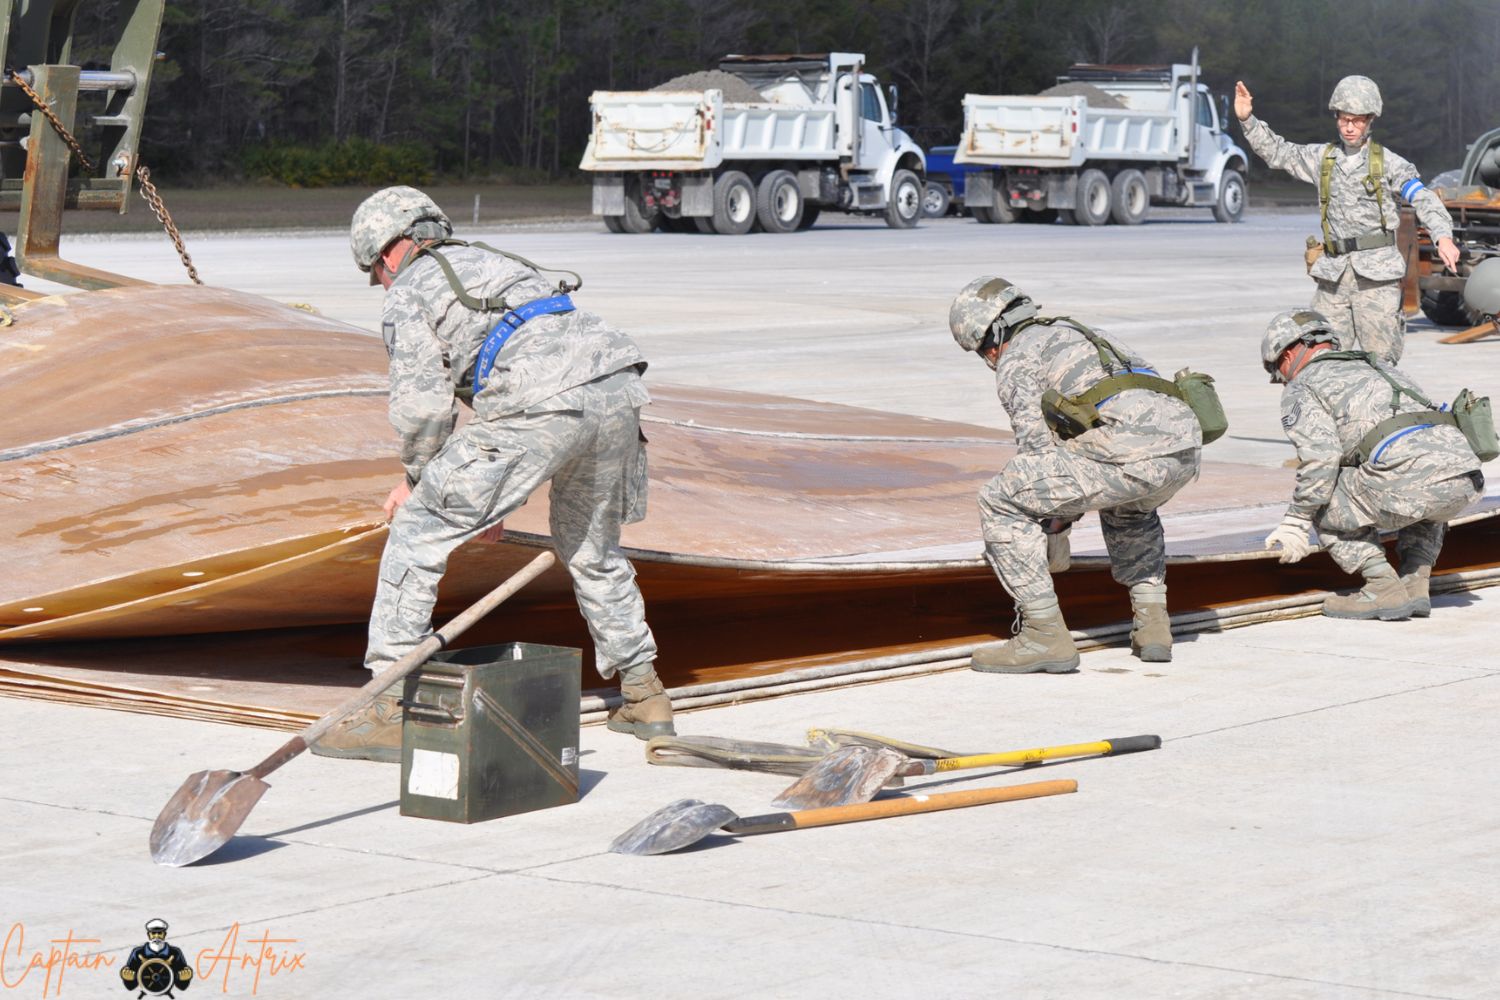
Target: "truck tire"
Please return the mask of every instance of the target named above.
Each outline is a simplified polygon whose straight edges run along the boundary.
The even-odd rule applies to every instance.
[[[652,232],[657,226],[659,213],[655,210],[647,210],[634,192],[627,188],[624,214],[620,218],[623,232],[635,234],[644,234]]]
[[[1246,187],[1243,174],[1235,170],[1226,170],[1221,178],[1220,189],[1213,210],[1214,219],[1222,223],[1236,223],[1242,219],[1246,204]]]
[[[1084,226],[1096,226],[1105,224],[1109,220],[1111,209],[1111,192],[1109,180],[1102,171],[1095,169],[1087,169],[1080,174],[1077,181],[1075,207],[1072,211],[1075,223]]]
[[[1469,327],[1479,320],[1471,316],[1465,306],[1461,292],[1455,291],[1423,290],[1420,297],[1421,312],[1434,324],[1446,327]]]
[[[804,203],[802,216],[798,226],[798,231],[804,231],[812,228],[818,219],[821,213],[821,206],[817,205]]]
[[[983,224],[993,224],[995,220],[989,207],[977,206],[969,206],[969,211],[975,220]]]
[[[608,232],[615,234],[620,234],[625,232],[621,216],[613,216],[607,215],[603,217],[604,224]]]
[[[773,170],[761,180],[757,190],[756,209],[761,228],[770,233],[790,233],[798,229],[804,209],[804,201],[795,175],[786,170]]]
[[[939,218],[947,215],[951,202],[951,195],[946,186],[929,180],[926,185],[922,205],[924,218]]]
[[[1119,172],[1111,183],[1111,215],[1114,222],[1121,225],[1136,225],[1141,223],[1149,212],[1150,198],[1145,178],[1141,171],[1130,167]]]
[[[1026,223],[1047,225],[1055,222],[1059,216],[1058,210],[1049,208],[1043,209],[1021,209],[1019,221]]]
[[[889,197],[885,213],[885,219],[888,226],[897,229],[908,229],[916,226],[923,213],[924,188],[921,179],[912,171],[902,169],[896,170],[892,178]]]
[[[756,220],[756,195],[754,186],[748,175],[739,170],[730,170],[720,175],[713,185],[713,230],[722,235],[743,235],[750,231]]]
[[[711,217],[694,217],[693,222],[697,232],[706,235],[711,235],[715,234]]]

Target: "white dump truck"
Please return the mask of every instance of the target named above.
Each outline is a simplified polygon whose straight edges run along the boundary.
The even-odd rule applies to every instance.
[[[809,228],[824,210],[881,216],[894,228],[912,228],[921,216],[926,164],[921,149],[895,124],[896,90],[881,91],[874,76],[863,72],[863,54],[833,53],[825,55],[727,56],[718,67],[734,95],[757,100],[726,100],[725,87],[627,92],[596,91],[591,97],[592,133],[580,167],[593,175],[593,210],[612,232],[644,233],[660,227],[735,235],[758,228],[779,234]]]
[[[1191,63],[1166,66],[1074,65],[1052,90],[1054,96],[993,96],[969,94],[964,97],[964,131],[953,160],[967,166],[964,204],[975,218],[985,223],[1046,222],[1067,211],[1078,225],[1138,224],[1153,205],[1208,206],[1220,222],[1238,222],[1245,208],[1247,155],[1226,133],[1227,99],[1214,97],[1200,82],[1196,49]]]

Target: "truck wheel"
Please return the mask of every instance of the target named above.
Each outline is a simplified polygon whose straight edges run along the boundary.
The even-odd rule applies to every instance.
[[[1022,209],[1020,215],[1020,221],[1025,223],[1040,224],[1044,225],[1054,223],[1058,218],[1059,214],[1057,209],[1045,208],[1047,209]]]
[[[1115,176],[1111,184],[1111,214],[1114,222],[1123,225],[1139,225],[1147,215],[1150,202],[1149,194],[1144,176],[1139,170],[1131,168],[1123,170]]]
[[[936,182],[928,181],[925,188],[922,206],[923,216],[927,218],[939,218],[947,215],[951,202],[951,195],[945,186]]]
[[[1422,313],[1431,321],[1439,326],[1452,327],[1468,327],[1478,320],[1470,315],[1465,307],[1461,291],[1449,291],[1425,290],[1421,293],[1420,304]]]
[[[721,235],[742,235],[748,233],[755,223],[756,209],[755,188],[748,175],[741,171],[731,170],[720,175],[715,182],[713,192],[713,229]]]
[[[656,210],[648,210],[632,192],[627,189],[624,214],[620,216],[623,232],[635,234],[651,233],[657,226],[659,214]]]
[[[818,219],[821,213],[821,206],[804,203],[802,217],[797,228],[800,232],[812,228]]]
[[[1105,224],[1110,217],[1111,205],[1111,193],[1109,181],[1103,172],[1096,169],[1087,169],[1080,174],[1077,181],[1075,208],[1072,210],[1075,224],[1087,226],[1096,226]]]
[[[768,233],[790,233],[798,228],[804,208],[804,202],[795,176],[787,170],[773,170],[762,179],[757,189],[756,208],[761,227]]]
[[[1246,188],[1243,174],[1235,170],[1226,170],[1221,179],[1220,189],[1213,211],[1215,219],[1222,223],[1238,223],[1242,218],[1246,204]]]
[[[969,211],[975,220],[983,224],[993,224],[995,220],[989,207],[977,206],[969,206]]]
[[[605,226],[608,232],[615,234],[619,234],[625,232],[621,216],[613,216],[607,215],[603,217]]]
[[[715,234],[711,217],[694,217],[693,221],[696,231],[701,234],[710,235]]]
[[[891,181],[889,198],[885,212],[885,217],[888,227],[899,229],[907,229],[915,227],[922,214],[922,206],[924,191],[921,179],[910,170],[896,170]]]

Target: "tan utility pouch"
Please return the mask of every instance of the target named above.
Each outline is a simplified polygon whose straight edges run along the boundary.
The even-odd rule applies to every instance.
[[[1214,381],[1211,376],[1184,368],[1175,375],[1174,384],[1180,393],[1180,397],[1192,410],[1200,425],[1203,444],[1212,443],[1227,432],[1227,418],[1214,386]]]
[[[1488,462],[1500,456],[1500,445],[1497,440],[1490,400],[1488,396],[1477,396],[1467,389],[1463,389],[1455,399],[1451,411],[1457,426],[1464,435],[1470,447],[1482,462]]]
[[[1325,252],[1322,241],[1316,236],[1308,236],[1306,242],[1306,248],[1304,252],[1304,260],[1308,273]]]

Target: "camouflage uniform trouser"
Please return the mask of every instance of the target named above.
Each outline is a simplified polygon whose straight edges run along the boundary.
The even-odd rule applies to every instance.
[[[1162,584],[1165,578],[1165,543],[1157,508],[1198,475],[1197,449],[1125,464],[1103,463],[1058,447],[1016,455],[980,492],[979,505],[987,558],[1008,594],[1021,606],[1055,599],[1041,521],[1050,518],[1075,519],[1090,511],[1098,510],[1114,579],[1127,586],[1145,583]]]
[[[1441,548],[1447,521],[1458,514],[1479,495],[1484,478],[1478,473],[1424,480],[1417,468],[1402,483],[1384,480],[1367,465],[1341,469],[1331,501],[1313,519],[1319,535],[1337,565],[1348,574],[1359,574],[1364,567],[1377,563],[1385,564],[1386,557],[1378,539],[1380,530],[1397,530],[1396,551],[1402,575],[1435,563]]]
[[[618,547],[621,526],[633,505],[644,500],[644,452],[639,440],[639,406],[644,396],[635,372],[613,374],[565,394],[582,401],[583,409],[519,414],[495,420],[473,419],[455,434],[424,469],[419,483],[393,520],[381,563],[364,664],[377,673],[414,648],[431,630],[431,614],[450,552],[523,505],[536,488],[550,479],[550,529],[555,550],[572,577],[577,601],[595,643],[597,666],[602,677],[656,659],[656,643],[644,617],[644,605],[632,567]]]
[[[1352,266],[1347,266],[1337,282],[1315,278],[1317,286],[1310,307],[1325,316],[1339,335],[1342,350],[1367,350],[1394,367],[1403,353],[1405,324],[1401,308],[1401,279],[1375,280],[1358,276]]]

